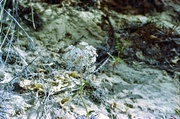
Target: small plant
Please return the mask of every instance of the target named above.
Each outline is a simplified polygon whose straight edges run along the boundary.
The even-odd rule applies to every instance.
[[[125,113],[128,113],[129,107],[127,105],[125,108]]]
[[[113,74],[114,72],[114,68],[119,64],[123,62],[123,60],[121,58],[123,57],[123,53],[125,49],[126,47],[127,49],[128,43],[123,40],[124,41],[117,41],[116,46],[117,47],[115,47],[117,52],[117,56],[113,56],[112,54],[108,53],[108,54],[113,60],[113,66],[112,64],[113,68]]]
[[[87,75],[88,75],[93,72],[94,72],[96,68],[95,64],[97,55],[96,50],[94,47],[85,42],[82,42],[78,44],[80,45],[74,46],[72,45],[66,48],[65,51],[66,52],[63,56],[62,58],[65,62],[66,68],[69,70],[78,71],[80,74],[80,87],[79,91],[72,97],[79,96],[81,100],[86,111],[86,117],[89,119],[89,115],[94,111],[88,111],[85,101],[83,97],[84,91],[85,86],[88,85],[89,81],[83,78],[85,77],[83,76],[88,77]]]

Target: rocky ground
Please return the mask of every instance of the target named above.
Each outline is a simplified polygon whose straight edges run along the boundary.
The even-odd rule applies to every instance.
[[[0,76],[0,118],[5,119],[40,119],[111,119],[180,119],[180,86],[180,41],[179,12],[180,10],[178,1],[170,2],[166,0],[151,4],[144,0],[146,9],[140,4],[134,8],[134,2],[124,3],[129,5],[122,6],[113,0],[81,2],[74,2],[70,0],[68,1],[54,1],[20,2],[20,19],[18,22],[23,27],[14,31],[10,30],[8,35],[6,28],[2,33],[6,32],[9,39],[1,40],[0,65],[1,63]],[[2,19],[1,21],[4,26],[6,20]],[[5,12],[5,16],[9,16]],[[31,19],[34,15],[34,20]],[[34,10],[33,16],[32,9]]]

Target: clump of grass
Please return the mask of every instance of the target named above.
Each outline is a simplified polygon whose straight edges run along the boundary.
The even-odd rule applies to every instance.
[[[18,20],[19,15],[18,10],[18,1],[16,0],[1,0],[0,3],[0,69],[3,74],[5,74],[0,77],[0,86],[1,90],[0,91],[4,92],[1,96],[0,105],[2,104],[4,105],[6,109],[6,104],[4,103],[10,103],[7,101],[13,97],[10,96],[14,87],[13,84],[16,80],[17,79],[22,76],[28,76],[28,69],[27,71],[28,64],[27,64],[23,49],[21,44],[21,40],[24,36],[29,40],[26,42],[29,47],[33,47],[34,43],[34,41],[33,40],[25,30]],[[4,118],[9,118],[5,116],[11,115],[11,114],[5,111],[0,113],[6,115],[2,117]],[[1,111],[5,108],[0,106],[0,112]],[[5,95],[7,94],[7,91],[9,95]]]
[[[15,1],[5,0],[0,2],[0,35],[1,33],[0,42],[0,64],[2,68],[5,68],[6,65],[8,65],[7,62],[9,59],[14,60],[16,60],[13,62],[17,62],[18,57],[19,58],[23,65],[23,55],[22,57],[19,49],[21,49],[21,36],[22,36],[24,32],[24,34],[31,43],[30,42],[31,46],[29,47],[32,47],[34,41],[33,40],[28,34],[25,30],[20,24],[17,19],[18,19],[18,5],[17,1]],[[11,59],[11,54],[16,54],[15,59]],[[27,43],[29,46],[28,42]]]
[[[21,39],[22,39],[25,35],[28,40],[26,43],[26,45],[30,48],[34,47],[34,42],[33,40],[25,30],[18,20],[19,19],[18,6],[18,1],[4,0],[0,2],[0,68],[4,69],[5,70],[8,66],[12,65],[20,67],[25,67],[28,65],[26,61],[25,60],[25,56],[24,56],[22,48],[23,46],[21,45],[22,41]]]

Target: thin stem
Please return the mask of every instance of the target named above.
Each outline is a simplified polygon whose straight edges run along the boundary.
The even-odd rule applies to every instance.
[[[86,104],[82,95],[83,95],[83,91],[84,87],[83,84],[82,71],[81,74],[80,80],[81,86],[79,94],[81,100],[82,100],[84,108],[85,108],[86,112],[86,117],[89,119],[89,115],[88,110]]]
[[[31,2],[30,7],[31,5],[31,12],[32,16],[31,14],[32,20],[32,21],[34,29],[36,29],[36,26],[34,20],[34,11],[32,5],[32,0],[29,2]]]

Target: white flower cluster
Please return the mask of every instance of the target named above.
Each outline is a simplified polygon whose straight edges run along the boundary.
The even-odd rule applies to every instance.
[[[75,47],[76,46],[71,45],[65,49],[65,53],[66,52],[63,56],[64,57],[62,57],[66,64],[66,68],[72,70],[76,70],[74,71],[82,72],[80,71],[87,73],[93,72],[96,68],[95,64],[97,55],[96,50],[94,47],[85,42],[81,42],[80,44]]]

